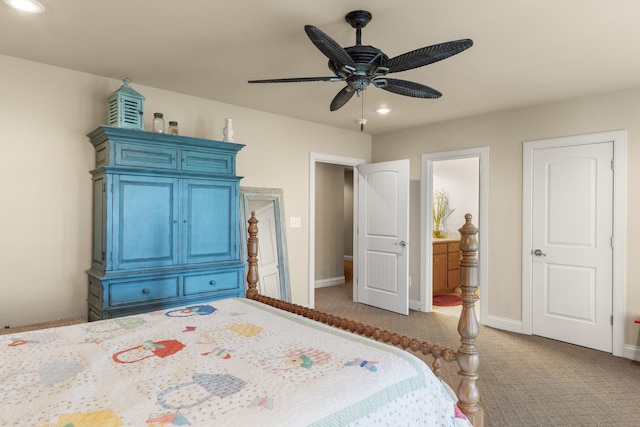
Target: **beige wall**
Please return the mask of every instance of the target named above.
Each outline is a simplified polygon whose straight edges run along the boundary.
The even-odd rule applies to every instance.
[[[302,228],[287,229],[293,301],[302,305],[308,302],[308,260],[309,152],[316,152],[378,161],[411,158],[412,202],[412,213],[419,200],[420,158],[422,153],[483,146],[490,146],[490,197],[489,226],[491,231],[489,277],[491,284],[489,315],[521,321],[521,229],[522,141],[619,129],[627,129],[628,167],[626,281],[626,344],[638,346],[638,328],[632,320],[640,314],[640,266],[635,260],[640,255],[639,226],[632,214],[640,209],[640,194],[635,185],[640,179],[640,89],[612,93],[537,107],[478,116],[376,136],[372,146],[371,137],[360,132],[348,131],[139,85],[134,81],[131,85],[147,98],[145,105],[147,129],[153,112],[164,112],[166,120],[178,120],[182,135],[220,139],[225,116],[234,118],[235,141],[248,145],[238,155],[238,174],[244,176],[242,186],[280,188],[284,189],[286,214],[302,217]],[[91,178],[88,172],[93,166],[93,149],[84,135],[106,121],[106,96],[121,87],[120,81],[0,55],[3,77],[0,81],[0,141],[2,148],[0,191],[3,206],[0,210],[0,254],[2,276],[0,280],[0,326],[25,324],[73,316],[85,316],[87,291],[85,271],[90,265],[91,215]],[[412,255],[412,278],[419,277],[419,268]],[[417,233],[417,221],[411,220],[412,233]]]
[[[465,158],[463,159],[454,159],[434,161],[432,165],[433,169],[433,185],[434,191],[444,190],[447,194],[448,206],[452,211],[443,224],[443,231],[449,235],[459,235],[458,229],[465,223],[465,214],[470,213],[477,223],[479,208],[479,158]]]
[[[420,158],[423,153],[438,152],[457,149],[489,146],[490,187],[489,194],[489,279],[490,287],[488,315],[521,323],[521,264],[522,174],[522,141],[623,129],[627,129],[627,224],[625,303],[625,344],[632,346],[638,346],[638,327],[632,320],[640,316],[640,264],[634,261],[640,257],[639,224],[632,215],[640,209],[640,194],[635,183],[640,182],[640,89],[635,89],[565,101],[547,105],[477,116],[381,135],[373,136],[373,161],[380,161],[407,158],[411,160],[411,178],[420,180]],[[418,235],[419,229],[413,228],[411,234]],[[419,203],[419,198],[413,197],[411,203]]]
[[[93,149],[85,135],[106,121],[106,97],[121,86],[121,81],[110,79],[0,55],[0,95],[0,139],[2,147],[0,190],[2,205],[0,212],[0,256],[2,274],[0,280],[0,325],[19,325],[75,316],[86,316],[87,283],[85,272],[90,266],[91,224],[91,177],[89,172],[93,167]],[[308,302],[308,260],[309,152],[371,159],[371,137],[358,131],[348,131],[139,85],[134,80],[131,86],[145,96],[145,125],[149,128],[153,112],[163,112],[166,120],[178,121],[182,135],[221,140],[225,117],[233,118],[236,142],[248,145],[238,154],[237,169],[242,186],[280,188],[284,191],[286,214],[302,217],[302,228],[287,229],[293,301],[302,305]]]

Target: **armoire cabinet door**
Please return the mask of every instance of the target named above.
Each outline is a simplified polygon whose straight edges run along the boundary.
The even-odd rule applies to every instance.
[[[139,176],[114,175],[113,192],[113,254],[114,270],[167,266],[178,264],[179,220],[179,192],[178,179],[174,178]]]
[[[182,262],[188,264],[238,260],[238,213],[237,200],[238,186],[237,182],[218,181],[194,179],[184,179],[182,185]]]

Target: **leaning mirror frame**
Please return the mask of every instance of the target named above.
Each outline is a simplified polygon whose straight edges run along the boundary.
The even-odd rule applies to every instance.
[[[284,197],[282,189],[274,188],[246,187],[240,187],[240,214],[241,258],[245,265],[244,277],[246,277],[248,267],[247,258],[247,235],[248,221],[251,216],[251,210],[249,206],[251,202],[256,201],[267,202],[271,201],[274,206],[278,259],[278,270],[280,285],[281,300],[291,302],[291,290],[289,276],[288,254],[287,249],[287,242],[285,233],[286,227],[286,219],[284,211]],[[260,232],[258,232],[258,239],[260,239]],[[258,222],[258,228],[260,231],[260,225]],[[260,253],[258,253],[258,260],[260,257]]]

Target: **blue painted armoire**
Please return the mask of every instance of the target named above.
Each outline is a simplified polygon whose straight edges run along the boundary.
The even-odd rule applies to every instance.
[[[243,146],[239,144],[107,126],[100,126],[88,135],[95,149],[96,167],[91,172],[93,179],[93,235],[91,268],[88,272],[89,296],[89,320],[98,320],[224,298],[244,295],[243,263],[240,259],[238,198],[240,177],[236,176],[236,155]]]

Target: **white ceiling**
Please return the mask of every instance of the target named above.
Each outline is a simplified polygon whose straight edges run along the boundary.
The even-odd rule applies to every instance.
[[[136,83],[357,131],[362,109],[368,121],[365,132],[375,134],[460,117],[640,86],[640,1],[634,0],[460,0],[454,1],[432,0],[373,1],[341,0],[235,0],[227,1],[203,0],[40,0],[48,9],[41,15],[24,15],[0,3],[0,53],[117,79],[129,77]],[[304,24],[314,24],[343,46],[355,45],[355,30],[343,19],[348,11],[366,9],[374,16],[362,34],[362,43],[376,46],[392,57],[417,48],[456,39],[472,38],[474,47],[445,61],[391,76],[426,84],[444,93],[438,100],[403,97],[371,86],[364,93],[363,102],[355,97],[339,111],[329,112],[329,103],[344,84],[340,82],[325,82],[249,85],[247,79],[330,76],[326,57],[311,43],[304,31]],[[373,112],[378,106],[389,106],[395,110],[385,117]]]

